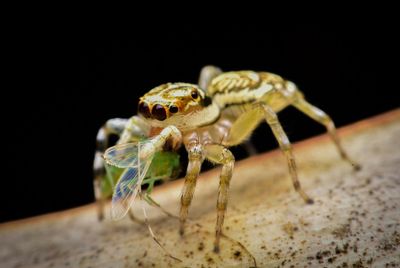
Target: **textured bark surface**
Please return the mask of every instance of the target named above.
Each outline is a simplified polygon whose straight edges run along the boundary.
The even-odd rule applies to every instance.
[[[284,159],[278,150],[237,162],[235,167],[224,231],[232,239],[222,238],[220,255],[212,252],[216,213],[215,209],[220,168],[201,174],[190,213],[192,221],[188,223],[186,235],[182,238],[178,235],[179,222],[154,208],[148,208],[150,222],[157,236],[170,252],[184,262],[180,263],[166,256],[149,235],[145,225],[131,222],[128,218],[119,222],[97,222],[96,209],[93,205],[0,225],[0,267],[7,267],[248,267],[254,265],[251,257],[235,240],[240,241],[255,258],[259,267],[400,267],[400,109],[341,129],[339,133],[350,156],[362,165],[362,171],[355,172],[348,163],[342,161],[327,136],[321,136],[298,143],[293,148],[297,158],[300,179],[305,190],[316,202],[307,206],[293,189]],[[156,189],[153,196],[168,211],[177,215],[182,179]],[[135,212],[140,218],[141,214],[139,205]]]

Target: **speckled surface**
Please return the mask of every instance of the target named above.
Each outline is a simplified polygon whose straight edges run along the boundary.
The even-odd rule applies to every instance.
[[[173,260],[166,256],[149,235],[145,225],[132,222],[128,219],[118,222],[98,222],[94,205],[16,222],[0,225],[0,267],[249,267],[254,265],[251,256],[235,241],[240,241],[255,258],[259,267],[400,267],[400,109],[382,117],[371,119],[346,128],[340,132],[350,155],[362,165],[362,171],[355,172],[346,162],[341,160],[326,136],[314,138],[296,145],[294,151],[298,161],[299,174],[303,187],[315,200],[314,205],[306,205],[292,187],[283,157],[278,150],[236,163],[224,231],[232,239],[222,238],[220,254],[212,253],[212,246],[216,214],[215,208],[219,168],[203,174],[199,180],[190,214],[191,221],[183,238],[178,235],[178,220],[167,217],[156,209],[148,208],[152,227],[161,241],[172,254],[181,259],[182,263]],[[154,196],[166,209],[176,214],[179,207],[179,197],[182,181],[177,181],[156,190]],[[141,216],[138,206],[136,215]]]

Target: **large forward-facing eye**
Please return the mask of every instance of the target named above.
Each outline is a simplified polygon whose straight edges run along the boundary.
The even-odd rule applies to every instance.
[[[148,104],[145,102],[141,102],[139,103],[138,112],[141,114],[145,117],[148,118],[151,116]]]
[[[157,104],[153,106],[151,113],[154,118],[160,121],[162,121],[166,119],[166,112],[165,108],[161,105],[159,104]]]

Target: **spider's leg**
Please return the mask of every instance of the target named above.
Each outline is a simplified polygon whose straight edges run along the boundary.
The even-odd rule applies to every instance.
[[[151,144],[149,144],[149,146],[154,148],[155,151],[159,151],[163,148],[167,141],[169,141],[171,145],[172,148],[176,149],[180,147],[182,142],[182,135],[180,131],[174,126],[167,126],[156,136],[153,138]],[[151,149],[145,147],[141,150],[145,151]]]
[[[213,78],[214,78],[223,72],[222,71],[220,68],[212,65],[206,65],[208,66],[204,66],[201,70],[199,79],[198,83],[199,87],[206,91]]]
[[[342,158],[348,162],[353,166],[355,170],[360,170],[360,165],[350,159],[342,146],[339,138],[336,132],[336,129],[334,123],[330,117],[323,111],[307,102],[304,98],[300,97],[295,99],[291,104],[299,110],[313,119],[319,123],[325,126],[330,137],[334,143],[336,147]]]
[[[290,142],[285,133],[281,125],[275,112],[268,106],[262,103],[256,103],[252,109],[240,116],[232,126],[228,136],[222,143],[225,146],[233,146],[239,144],[248,137],[251,133],[258,125],[264,117],[270,126],[287,160],[289,167],[289,171],[295,188],[307,203],[311,203],[313,202],[301,188],[300,183],[298,179],[295,160],[292,151]]]
[[[164,128],[161,132],[142,147],[141,152],[142,156],[140,157],[145,157],[154,153],[154,151],[158,151],[162,149],[166,142],[171,139],[173,148],[177,148],[180,146],[182,138],[181,134],[177,128],[173,126],[169,126]],[[119,144],[126,143],[133,140],[138,140],[140,136],[146,137],[149,133],[149,129],[146,124],[140,125],[141,119],[134,115],[126,125],[124,130],[119,141],[118,142]],[[151,205],[161,208],[155,201],[148,197],[144,200]],[[137,219],[133,214],[132,210],[128,210],[130,218],[135,221],[137,221]],[[101,206],[101,213],[103,212]],[[104,168],[104,164],[102,161],[103,166]]]
[[[226,134],[220,143],[227,147],[238,145],[242,146],[246,151],[249,156],[256,155],[258,151],[250,139],[250,135],[259,124],[263,117],[262,112],[261,113],[258,105],[253,107],[239,116],[234,123],[230,128],[221,126],[226,129]]]
[[[227,206],[228,198],[228,194],[229,186],[232,175],[235,160],[233,154],[228,149],[221,145],[216,145],[214,144],[205,146],[205,151],[207,159],[215,163],[222,164],[222,170],[220,176],[220,180],[218,192],[217,207],[216,235],[214,245],[214,252],[219,253],[219,248],[220,240],[222,233],[222,228],[224,221],[225,214]]]
[[[241,144],[249,137],[254,130],[260,123],[264,117],[264,115],[260,105],[256,105],[250,110],[242,114],[234,123],[230,129],[228,134],[226,138],[220,143],[226,147],[229,147]]]
[[[295,159],[292,150],[291,144],[287,136],[282,127],[276,114],[270,107],[266,105],[262,105],[264,112],[266,120],[272,131],[279,144],[279,145],[285,156],[288,164],[290,175],[292,179],[294,188],[308,204],[312,204],[313,200],[307,195],[301,187],[300,183],[298,179],[297,170]]]
[[[211,65],[207,65],[202,68],[200,74],[198,83],[199,87],[203,89],[206,92],[213,78],[217,76],[222,73],[222,70],[218,67]],[[252,142],[251,140],[245,140],[240,144],[245,150],[249,156],[255,155],[257,154],[257,150],[255,146]]]
[[[97,134],[96,141],[96,150],[93,164],[94,180],[94,185],[95,197],[97,201],[98,207],[98,217],[101,221],[104,217],[104,202],[107,197],[103,195],[102,188],[104,181],[104,177],[107,176],[102,155],[108,146],[108,142],[110,134],[120,135],[125,127],[128,119],[113,118],[107,121],[99,130]]]
[[[201,169],[201,166],[204,159],[202,146],[196,143],[191,144],[187,147],[188,153],[188,158],[189,162],[187,168],[187,170],[181,195],[180,221],[180,229],[179,231],[182,236],[184,233],[184,228],[188,213],[188,210],[192,200],[198,176]]]
[[[149,124],[143,119],[141,117],[137,116],[132,116],[126,123],[124,128],[123,129],[119,129],[120,131],[120,138],[117,143],[119,144],[131,142],[140,140],[141,138],[145,138],[149,136],[150,128]]]
[[[99,130],[96,139],[96,151],[93,165],[94,177],[94,184],[95,196],[98,206],[98,217],[101,221],[104,217],[104,200],[109,197],[104,195],[102,191],[105,176],[111,176],[106,171],[106,167],[102,155],[107,148],[110,135],[114,134],[120,137],[117,143],[126,143],[148,134],[149,128],[143,120],[139,116],[134,116],[129,119],[114,118],[107,121]],[[108,181],[113,185],[113,178],[107,177]]]

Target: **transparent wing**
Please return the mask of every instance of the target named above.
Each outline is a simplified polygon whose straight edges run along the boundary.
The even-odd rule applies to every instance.
[[[107,164],[121,168],[124,168],[137,166],[138,162],[138,158],[139,148],[147,142],[143,142],[141,143],[131,143],[119,144],[109,148],[104,153],[103,157],[107,163]]]
[[[121,175],[113,191],[111,217],[116,220],[125,216],[132,205],[137,195],[141,189],[142,182],[152,161],[154,155],[153,151],[146,152],[146,157],[141,156],[141,152],[146,145],[151,145],[151,142],[149,140],[141,142],[116,145],[107,150],[104,155],[105,160],[110,164],[118,167],[125,168],[125,170]]]

